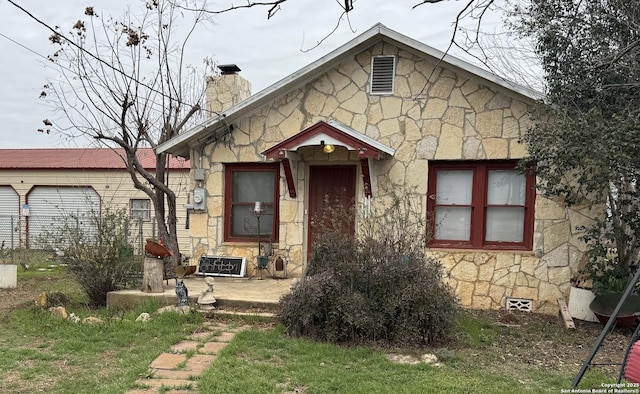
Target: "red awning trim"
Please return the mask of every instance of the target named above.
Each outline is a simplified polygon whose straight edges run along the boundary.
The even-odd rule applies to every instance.
[[[295,182],[292,169],[291,167],[291,163],[289,159],[285,157],[281,160],[284,171],[290,198],[296,198],[297,195],[295,187]]]
[[[360,163],[361,161],[361,167],[363,182],[364,193],[366,197],[371,198],[372,196],[371,178],[370,176],[369,159],[367,158],[361,158]]]
[[[381,159],[388,155],[391,156],[396,152],[391,148],[385,146],[370,138],[335,121],[331,121],[327,123],[322,120],[315,124],[287,139],[269,148],[262,153],[268,159],[282,159],[286,157],[287,152],[294,151],[303,146],[320,146],[322,142],[329,144],[340,145],[357,152],[359,158],[364,158]]]

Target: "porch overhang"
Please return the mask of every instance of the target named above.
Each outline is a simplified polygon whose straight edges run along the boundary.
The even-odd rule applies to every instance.
[[[383,159],[394,155],[395,150],[341,123],[331,119],[329,122],[320,121],[295,135],[269,148],[262,153],[268,159],[281,159],[286,158],[287,152],[294,152],[298,149],[304,146],[316,146],[329,145],[342,146],[351,151],[356,151],[359,158],[371,158],[377,160]]]
[[[394,149],[378,142],[371,138],[335,120],[331,120],[328,122],[320,121],[295,135],[269,148],[261,153],[269,160],[280,160],[284,170],[290,197],[294,199],[297,195],[295,188],[294,175],[290,158],[295,157],[295,153],[299,148],[307,146],[315,146],[319,147],[329,145],[345,147],[348,151],[356,151],[361,164],[364,187],[364,193],[366,197],[372,197],[370,169],[370,160],[379,160],[391,157],[396,153]]]

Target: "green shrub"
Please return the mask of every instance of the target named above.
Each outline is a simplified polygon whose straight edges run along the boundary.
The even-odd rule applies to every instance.
[[[336,343],[351,342],[384,341],[397,344],[408,344],[431,345],[449,340],[453,331],[458,307],[457,301],[450,288],[442,282],[443,274],[441,265],[435,260],[426,258],[424,252],[424,225],[411,214],[410,205],[395,197],[386,210],[378,217],[360,218],[358,235],[348,236],[343,232],[330,229],[346,227],[334,223],[324,230],[314,243],[312,257],[305,274],[297,286],[281,299],[280,317],[291,336],[307,336]],[[350,216],[342,212],[332,212],[331,217],[344,220]]]
[[[105,306],[108,292],[130,287],[139,279],[139,275],[142,269],[140,260],[134,257],[133,248],[127,241],[126,214],[124,210],[114,211],[107,209],[100,215],[94,215],[89,218],[89,225],[77,226],[72,219],[57,230],[44,236],[48,245],[58,251],[61,256],[61,261],[66,264],[66,268],[71,277],[81,286],[93,306]]]

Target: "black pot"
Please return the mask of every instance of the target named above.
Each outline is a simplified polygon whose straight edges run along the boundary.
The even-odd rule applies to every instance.
[[[589,306],[590,309],[602,324],[606,324],[620,300],[622,294],[611,293],[609,294],[599,295],[595,297]],[[616,322],[616,326],[621,327],[628,327],[633,325],[636,321],[637,317],[640,313],[640,295],[629,295],[625,301],[617,316]]]

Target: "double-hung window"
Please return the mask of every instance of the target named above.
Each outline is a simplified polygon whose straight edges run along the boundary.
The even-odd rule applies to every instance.
[[[248,164],[229,164],[225,166],[225,196],[224,235],[225,241],[256,242],[259,234],[261,240],[274,242],[278,240],[279,163],[259,164]],[[260,202],[262,212],[259,216],[259,229],[258,226],[258,218],[254,212],[255,202]]]
[[[435,161],[429,163],[427,208],[431,230],[429,247],[449,247],[464,248],[532,250],[535,191],[535,176],[516,169],[517,161]]]
[[[130,218],[133,219],[145,221],[150,221],[151,217],[150,210],[151,212],[151,203],[149,199],[130,199]]]

